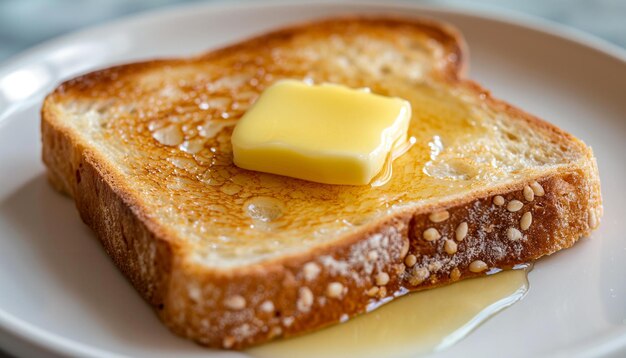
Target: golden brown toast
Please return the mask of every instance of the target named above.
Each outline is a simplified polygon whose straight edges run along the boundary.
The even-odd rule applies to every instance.
[[[338,18],[283,29],[193,58],[143,62],[105,69],[65,82],[46,98],[42,111],[43,157],[53,186],[73,197],[83,220],[92,228],[113,260],[168,326],[178,334],[214,347],[240,348],[279,337],[291,336],[339,322],[409,291],[425,289],[525,263],[570,246],[598,225],[602,211],[598,173],[592,150],[571,135],[490,95],[488,91],[462,77],[468,57],[462,38],[450,27],[431,21],[395,18]],[[268,85],[283,77],[337,83],[410,100],[413,111],[409,134],[418,140],[408,153],[394,161],[391,182],[381,187],[327,185],[240,169],[233,165],[230,141],[232,126]]]

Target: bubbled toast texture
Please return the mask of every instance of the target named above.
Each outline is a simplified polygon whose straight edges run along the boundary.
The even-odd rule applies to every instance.
[[[72,196],[85,223],[93,229],[110,256],[171,330],[206,345],[237,349],[278,337],[291,336],[332,324],[406,292],[432,287],[527,262],[568,247],[598,225],[602,211],[598,173],[592,151],[573,136],[491,96],[484,88],[462,77],[468,56],[462,38],[450,27],[431,21],[394,18],[338,18],[287,28],[193,58],[136,63],[98,71],[65,82],[46,98],[42,111],[43,158],[53,185]],[[234,124],[266,86],[283,77],[337,83],[410,100],[413,110],[410,132],[417,144],[393,163],[392,181],[383,187],[326,185],[239,169],[233,165],[230,138]]]

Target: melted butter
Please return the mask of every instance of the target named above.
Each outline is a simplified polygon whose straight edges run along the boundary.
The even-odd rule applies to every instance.
[[[252,220],[251,228],[267,229],[271,229],[274,222],[282,216],[284,211],[284,206],[281,201],[271,197],[259,196],[250,199],[245,202],[243,210]]]
[[[369,184],[373,187],[377,187],[382,186],[389,182],[392,176],[393,172],[392,163],[398,158],[402,155],[406,153],[416,142],[416,138],[411,136],[408,140],[404,140],[396,142],[392,151],[387,154],[385,161],[381,170],[372,180]]]
[[[212,138],[216,136],[222,130],[227,127],[235,126],[237,122],[236,120],[225,118],[227,119],[221,120],[209,120],[205,121],[202,125],[198,126],[198,132],[201,137],[208,138]]]
[[[245,352],[254,357],[290,358],[296,356],[300,358],[335,357],[413,357],[444,349],[459,341],[492,316],[521,299],[529,289],[527,274],[530,268],[513,270],[479,278],[466,280],[450,285],[434,289],[409,294],[381,307],[374,311],[338,325],[310,334],[295,338],[278,341],[250,349]]]
[[[432,140],[428,143],[428,145],[430,149],[430,156],[431,160],[436,160],[440,153],[443,151],[444,147],[440,136],[439,135],[435,135]]]

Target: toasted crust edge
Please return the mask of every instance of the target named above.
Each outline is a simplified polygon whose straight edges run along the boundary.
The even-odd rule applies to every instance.
[[[403,264],[407,254],[423,257],[441,255],[441,243],[425,243],[420,234],[427,228],[435,225],[427,219],[430,213],[447,209],[451,216],[447,223],[471,222],[473,218],[483,215],[494,195],[524,201],[522,190],[529,182],[511,184],[498,189],[444,203],[396,213],[332,245],[322,246],[306,253],[229,272],[203,271],[184,262],[179,255],[175,238],[154,222],[136,199],[127,194],[122,181],[101,164],[102,160],[69,131],[58,125],[60,120],[52,108],[53,96],[62,95],[64,86],[79,86],[87,81],[98,80],[98,74],[90,74],[68,82],[46,99],[42,112],[43,157],[52,186],[73,196],[82,218],[95,232],[109,255],[147,301],[156,309],[159,316],[174,332],[210,346],[229,348],[241,348],[280,336],[292,336],[337,322],[345,315],[351,317],[397,293],[424,289],[483,274],[469,271],[467,265],[474,260],[483,259],[489,267],[507,269],[518,263],[531,261],[572,245],[597,225],[602,212],[598,171],[591,150],[571,135],[502,101],[495,99],[482,87],[460,76],[466,62],[461,35],[436,23],[393,18],[380,21],[402,21],[429,27],[444,34],[451,50],[458,52],[458,60],[448,65],[446,79],[485,95],[492,105],[551,131],[563,139],[577,142],[587,158],[571,167],[540,178],[532,178],[544,188],[546,195],[536,198],[536,203],[550,213],[541,219],[541,230],[528,235],[519,252],[509,252],[497,259],[488,257],[492,254],[458,242],[458,255],[466,254],[457,267],[460,276],[452,275],[453,269],[429,269],[429,276],[418,283],[421,274]],[[382,255],[372,269],[354,262],[348,269],[359,277],[345,279],[331,264],[320,262],[320,258],[329,257],[336,261],[346,260],[364,249]],[[332,282],[340,282],[344,289],[341,301],[326,296],[326,286]],[[501,241],[507,234],[501,230],[492,230],[483,240]],[[511,225],[511,221],[498,221],[493,213],[486,216],[498,228]],[[319,267],[318,275],[311,280],[305,269],[311,263]],[[385,272],[390,277],[386,285],[376,285],[376,274]],[[303,287],[310,291],[314,301],[308,308],[304,298]],[[223,51],[237,51],[239,44],[204,55],[211,57]],[[227,302],[237,296],[245,299],[244,307]],[[265,35],[286,34],[301,27],[293,27]],[[313,310],[320,297],[327,297],[322,309]],[[267,312],[261,307],[265,301],[272,302],[273,312]],[[105,71],[119,71],[144,64],[132,64]],[[255,294],[259,288],[264,288],[264,295]],[[372,287],[378,287],[378,293],[371,295]],[[282,283],[280,292],[276,290],[276,282]],[[256,319],[261,325],[251,327]],[[452,230],[439,227],[440,232]]]

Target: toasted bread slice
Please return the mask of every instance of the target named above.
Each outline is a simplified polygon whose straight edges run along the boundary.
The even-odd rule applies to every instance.
[[[42,111],[43,156],[53,186],[73,197],[84,222],[92,228],[116,264],[172,331],[209,346],[240,348],[282,336],[291,336],[336,323],[407,292],[430,288],[531,261],[570,246],[597,226],[602,212],[598,172],[591,149],[568,133],[491,96],[487,90],[463,78],[467,55],[462,38],[452,29],[436,22],[395,18],[339,18],[287,28],[194,58],[150,61],[96,71],[64,83],[46,98]],[[418,139],[410,151],[393,162],[393,179],[383,187],[327,185],[240,169],[233,165],[230,141],[232,126],[265,87],[283,77],[371,88],[372,92],[408,99],[414,110],[409,134]]]

